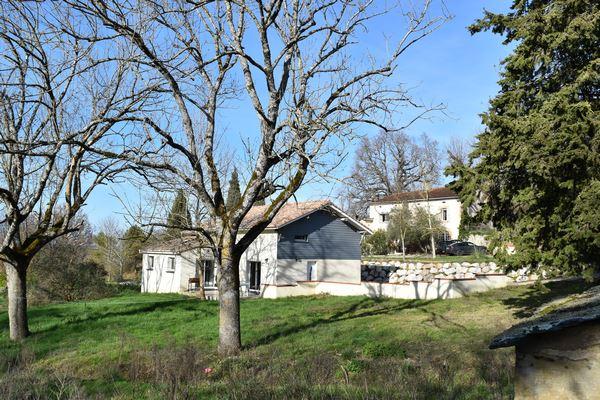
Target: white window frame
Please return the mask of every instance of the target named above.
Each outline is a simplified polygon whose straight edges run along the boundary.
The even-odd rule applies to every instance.
[[[148,270],[153,270],[154,268],[154,263],[155,261],[154,256],[149,255],[148,257],[147,255],[146,268]]]
[[[262,262],[258,260],[248,260],[247,263],[248,288],[249,291],[255,293],[260,293],[262,285]],[[252,264],[257,264],[259,269],[259,276],[258,289],[256,288],[251,288],[252,283],[251,280],[252,273],[251,272],[251,268]]]
[[[175,272],[176,266],[175,261],[176,263],[175,257],[173,256],[169,256],[167,259],[167,267],[166,271],[169,272]]]

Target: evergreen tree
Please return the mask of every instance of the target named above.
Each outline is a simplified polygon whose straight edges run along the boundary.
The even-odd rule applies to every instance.
[[[240,186],[237,169],[233,169],[229,183],[229,187],[227,195],[226,206],[229,211],[234,208],[240,203],[241,199],[241,193]]]
[[[167,235],[171,237],[180,237],[181,230],[191,226],[191,216],[188,207],[187,199],[182,189],[179,189],[172,205],[172,207],[167,219]]]
[[[500,81],[500,92],[490,103],[490,108],[482,117],[486,129],[480,135],[467,164],[456,163],[446,170],[457,178],[451,186],[459,195],[465,207],[465,223],[491,221],[496,229],[498,243],[513,242],[517,253],[504,259],[515,267],[528,265],[534,268],[543,265],[547,272],[558,274],[590,274],[597,270],[600,260],[600,228],[598,218],[600,201],[600,2],[591,0],[515,0],[508,14],[495,14],[488,12],[470,28],[472,34],[486,29],[505,36],[505,44],[515,46],[513,52],[505,59]]]
[[[143,247],[145,240],[145,233],[139,226],[133,225],[126,230],[123,236],[124,269],[125,272],[130,272],[137,271],[141,267],[142,257],[139,250]]]

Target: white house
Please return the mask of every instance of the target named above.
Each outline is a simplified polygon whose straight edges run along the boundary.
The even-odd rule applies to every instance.
[[[240,283],[244,293],[260,295],[273,298],[291,295],[312,294],[317,283],[328,283],[361,284],[361,260],[360,245],[362,234],[371,232],[368,227],[347,215],[328,200],[285,204],[265,230],[249,247],[243,254],[240,263]],[[210,248],[196,239],[183,237],[147,247],[143,251],[142,292],[184,292],[193,290],[202,273],[205,289],[216,294],[216,273]],[[253,221],[265,211],[266,206],[254,206],[244,220],[241,227],[241,232],[253,225]]]
[[[386,230],[388,226],[391,211],[396,206],[406,203],[410,209],[414,209],[418,207],[422,207],[438,217],[447,231],[446,240],[457,239],[459,234],[459,229],[461,217],[461,204],[458,197],[455,192],[448,188],[444,187],[430,189],[428,192],[418,191],[396,193],[382,198],[369,204],[368,213],[368,218],[361,222],[368,226],[372,231],[381,230]]]

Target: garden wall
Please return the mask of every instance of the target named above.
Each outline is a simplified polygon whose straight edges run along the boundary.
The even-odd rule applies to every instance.
[[[530,276],[526,268],[515,271],[505,275],[503,268],[499,266],[494,262],[436,262],[432,262],[424,263],[420,262],[380,261],[374,261],[363,264],[361,268],[361,281],[366,282],[401,284],[413,282],[423,282],[430,283],[437,279],[446,280],[475,280],[483,276],[494,276],[498,275],[507,276],[516,282],[523,282],[535,279],[535,276]]]

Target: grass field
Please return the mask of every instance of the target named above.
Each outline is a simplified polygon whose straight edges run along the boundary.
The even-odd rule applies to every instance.
[[[6,314],[4,308],[0,318],[3,329],[0,341],[1,362],[0,399],[23,398],[211,399],[330,399],[345,398],[368,399],[394,398],[405,399],[502,399],[512,397],[513,349],[489,351],[486,346],[493,336],[530,313],[545,301],[584,289],[585,283],[552,283],[546,292],[523,286],[497,290],[460,299],[439,301],[376,300],[359,297],[307,297],[273,300],[255,299],[242,301],[243,353],[238,357],[219,360],[214,353],[217,337],[218,304],[175,295],[147,295],[128,293],[104,300],[32,307],[29,314],[33,335],[20,345],[8,341]]]

